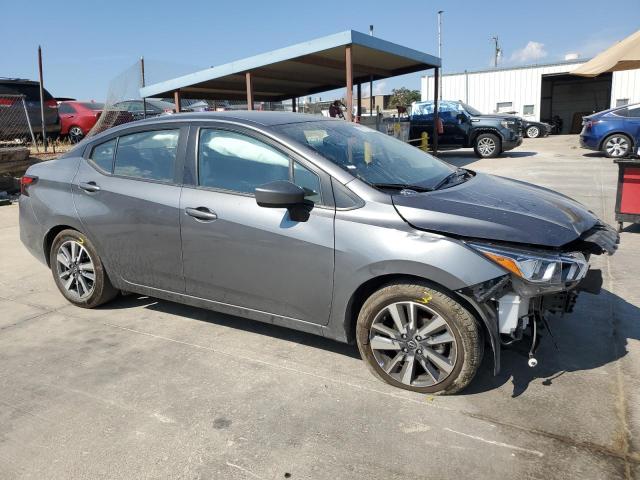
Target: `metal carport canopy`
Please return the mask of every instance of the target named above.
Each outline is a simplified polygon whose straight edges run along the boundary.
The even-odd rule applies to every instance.
[[[171,97],[175,95],[184,98],[231,100],[279,101],[304,96],[366,82],[395,76],[440,67],[440,58],[386,41],[357,31],[349,30],[207,69],[144,87],[140,91],[142,97]]]

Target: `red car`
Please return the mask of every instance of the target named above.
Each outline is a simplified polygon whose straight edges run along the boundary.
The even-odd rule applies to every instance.
[[[63,101],[58,105],[58,111],[61,123],[60,135],[68,135],[71,142],[75,143],[81,140],[94,126],[101,114],[105,104],[95,102]]]

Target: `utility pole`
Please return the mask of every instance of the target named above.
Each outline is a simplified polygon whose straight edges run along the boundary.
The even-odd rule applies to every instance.
[[[497,68],[500,55],[501,55],[502,51],[499,45],[499,40],[497,35],[491,38],[491,39],[494,43],[494,68]]]
[[[47,153],[47,143],[46,130],[44,108],[44,93],[43,78],[42,57],[42,53],[41,46],[38,46],[38,58],[39,80],[40,106],[41,114],[41,123],[42,133],[44,152]]]
[[[144,58],[143,55],[140,59],[141,77],[141,86],[143,89],[146,85],[145,84],[145,69]],[[146,99],[144,96],[142,100],[143,102],[143,118],[146,119]]]
[[[369,116],[372,116],[373,112],[373,75],[370,75],[370,79],[369,83],[370,91],[369,112]],[[373,36],[374,29],[374,25],[370,25],[369,28],[369,32],[370,36]]]
[[[441,9],[438,13],[438,56],[441,60],[441,64],[440,68],[442,71],[442,14],[445,12]],[[442,93],[441,82],[438,86],[438,88],[440,97],[438,98],[442,99]],[[442,75],[439,75],[439,83],[441,81]]]

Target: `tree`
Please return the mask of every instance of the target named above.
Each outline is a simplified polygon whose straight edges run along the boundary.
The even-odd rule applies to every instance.
[[[422,98],[419,90],[411,90],[404,87],[400,87],[392,90],[392,94],[391,98],[389,102],[389,107],[394,108],[399,106],[406,107],[410,106],[412,102],[418,101]]]

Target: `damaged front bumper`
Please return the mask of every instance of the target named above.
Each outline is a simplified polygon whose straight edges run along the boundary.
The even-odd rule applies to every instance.
[[[602,271],[589,268],[589,256],[605,253],[611,255],[616,251],[620,239],[616,231],[607,225],[599,223],[561,251],[555,253],[555,266],[551,267],[553,255],[542,255],[535,251],[524,251],[520,257],[511,254],[519,251],[511,247],[470,244],[491,259],[502,265],[510,273],[457,291],[476,311],[485,325],[494,355],[494,375],[500,371],[500,357],[501,347],[523,340],[526,333],[530,333],[529,366],[537,366],[537,360],[534,356],[539,342],[539,330],[544,329],[550,332],[548,314],[563,314],[573,311],[579,292],[599,294],[602,286]],[[526,267],[531,271],[527,279],[523,273]],[[539,262],[532,266],[532,260]]]

